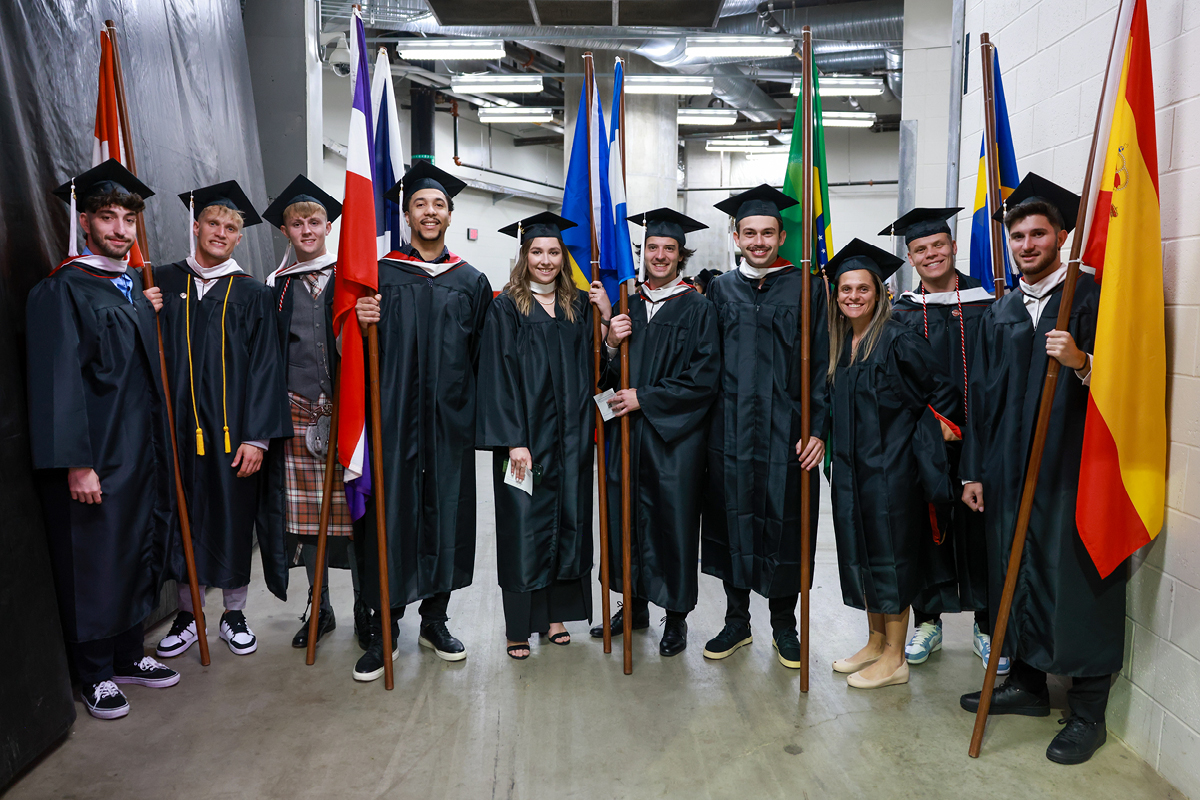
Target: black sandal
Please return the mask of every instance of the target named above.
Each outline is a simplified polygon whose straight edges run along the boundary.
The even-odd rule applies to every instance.
[[[547,637],[551,643],[561,646],[565,646],[569,645],[571,641],[570,634],[568,631],[563,631]]]
[[[528,658],[531,652],[531,646],[528,642],[520,644],[507,646],[507,652],[510,658],[517,660],[524,660]],[[515,653],[521,650],[528,651],[523,655],[516,655]]]

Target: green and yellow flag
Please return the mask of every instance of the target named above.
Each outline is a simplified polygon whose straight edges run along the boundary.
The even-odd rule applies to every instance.
[[[813,77],[812,93],[814,113],[813,152],[814,228],[813,251],[811,255],[813,272],[823,271],[833,250],[825,145],[823,133],[821,102],[814,58],[809,71]],[[788,163],[783,189],[784,194],[801,202],[801,204],[782,211],[784,229],[787,233],[787,240],[780,250],[780,256],[798,265],[804,260],[801,225],[803,213],[800,189],[803,179],[803,100],[798,98]]]

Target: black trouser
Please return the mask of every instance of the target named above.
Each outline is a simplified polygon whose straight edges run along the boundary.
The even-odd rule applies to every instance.
[[[451,592],[436,594],[421,601],[418,609],[423,623],[446,622],[449,618],[447,612]],[[405,605],[391,608],[391,618],[394,623],[403,617],[406,609]],[[367,603],[373,613],[372,620],[379,620],[378,598],[374,603]]]
[[[927,613],[920,610],[914,605],[912,608],[912,613],[914,628],[924,623],[928,622],[935,623],[939,621],[941,617],[941,613]],[[974,621],[978,625],[980,632],[989,635],[991,634],[989,610],[974,610]]]
[[[634,619],[649,619],[649,600],[647,599],[634,596],[631,603]],[[664,609],[666,617],[675,619],[686,620],[689,612],[685,611],[675,611],[668,609]]]
[[[365,552],[376,545],[374,535],[366,536],[356,531],[353,556],[360,576],[368,576],[359,585],[360,598],[375,615],[379,613],[381,603],[378,574],[376,570],[378,562],[368,563]],[[451,592],[446,592],[433,595],[421,601],[419,611],[423,623],[444,622],[448,620],[447,610]],[[392,621],[403,618],[405,606],[392,606]]]
[[[737,588],[727,581],[723,583],[727,601],[726,624],[739,624],[750,627],[750,604],[751,590]],[[795,631],[796,627],[795,609],[798,602],[799,593],[780,597],[768,598],[771,617],[772,631],[789,630]]]
[[[1111,685],[1111,675],[1072,678],[1072,684],[1067,692],[1068,704],[1072,713],[1088,723],[1103,723]],[[1008,681],[1019,688],[1043,695],[1047,690],[1047,674],[1022,662],[1014,659]]]
[[[93,684],[112,679],[115,668],[125,672],[144,657],[144,623],[140,623],[115,636],[86,642],[70,643],[69,647],[78,679],[84,685]]]

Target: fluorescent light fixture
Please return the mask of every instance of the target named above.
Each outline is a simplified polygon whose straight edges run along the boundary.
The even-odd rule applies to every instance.
[[[543,89],[543,79],[541,75],[518,75],[492,74],[490,75],[454,75],[451,80],[451,88],[455,91],[467,93],[481,92],[486,93],[540,93]]]
[[[713,92],[714,82],[713,77],[680,75],[646,75],[634,76],[625,76],[624,88],[626,93],[637,94],[709,95]]]
[[[480,108],[478,114],[480,122],[485,124],[502,123],[521,123],[530,124],[552,122],[555,109],[548,107],[496,107],[494,108]]]
[[[773,145],[769,147],[744,152],[748,160],[765,160],[782,156],[787,156],[790,152],[790,147]]]
[[[496,60],[505,57],[504,41],[499,39],[410,38],[397,42],[397,50],[400,57],[409,60]]]
[[[869,77],[842,77],[830,76],[819,79],[819,92],[821,96],[878,96],[883,94],[884,88],[883,78]],[[799,97],[803,89],[802,79],[793,79],[791,87],[791,94]]]
[[[792,54],[796,44],[790,37],[772,36],[695,36],[686,38],[685,53],[686,57],[741,57],[745,58],[762,57],[785,57]]]
[[[707,140],[705,146],[706,151],[713,152],[757,152],[773,146],[768,140],[760,138],[723,138]]]
[[[732,125],[737,122],[738,114],[737,109],[723,108],[679,108],[677,114],[677,125],[706,125],[715,126]]]
[[[823,127],[840,127],[869,128],[875,124],[876,116],[875,112],[857,112],[825,111],[822,115]]]

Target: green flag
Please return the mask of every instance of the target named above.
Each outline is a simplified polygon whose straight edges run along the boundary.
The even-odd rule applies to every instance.
[[[812,260],[813,271],[824,270],[833,249],[825,146],[822,122],[822,109],[814,58],[810,68],[813,79],[812,95],[814,112],[814,133],[813,140],[814,232]],[[780,250],[780,255],[798,266],[803,260],[802,250],[803,242],[801,227],[803,211],[801,189],[803,177],[803,103],[801,94],[797,104],[787,170],[782,193],[802,203],[782,211],[784,229],[787,233],[787,240]]]

